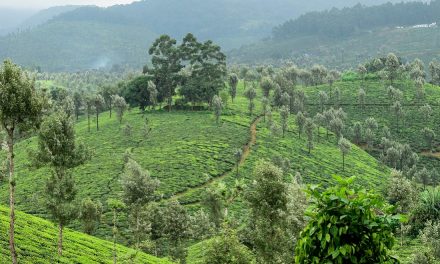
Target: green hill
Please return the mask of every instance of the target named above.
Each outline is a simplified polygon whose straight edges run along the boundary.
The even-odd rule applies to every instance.
[[[119,198],[122,190],[119,179],[123,169],[123,157],[126,150],[130,150],[134,159],[144,168],[150,171],[153,176],[161,181],[160,190],[165,200],[175,197],[183,203],[196,208],[200,207],[199,202],[206,188],[216,181],[223,180],[229,184],[235,182],[234,152],[241,147],[245,150],[240,169],[240,175],[250,182],[255,163],[261,159],[271,159],[277,156],[290,159],[292,173],[301,172],[305,183],[331,184],[333,175],[358,176],[358,183],[368,188],[379,188],[390,171],[361,149],[355,146],[347,159],[347,168],[342,172],[342,158],[333,136],[328,140],[322,138],[310,155],[306,152],[306,140],[297,136],[293,118],[291,117],[289,131],[285,138],[273,136],[261,118],[251,117],[247,114],[247,101],[243,96],[243,85],[239,85],[238,98],[224,110],[221,126],[217,126],[211,111],[175,111],[170,113],[162,111],[147,111],[145,115],[149,120],[153,132],[145,139],[142,132],[144,117],[134,109],[124,117],[123,125],[119,124],[115,117],[110,120],[108,112],[100,115],[100,130],[96,131],[92,117],[91,132],[88,132],[86,118],[82,117],[76,126],[77,137],[94,151],[92,160],[74,170],[75,181],[78,187],[78,202],[86,197],[98,200],[105,205],[108,198]],[[50,171],[46,168],[34,170],[29,167],[29,149],[36,149],[36,138],[31,138],[18,143],[16,147],[16,156],[17,188],[16,193],[18,209],[44,218],[48,217],[42,196],[44,183]],[[105,238],[111,236],[111,213],[104,207],[104,217],[96,235]],[[0,198],[3,204],[8,203],[8,189],[5,183],[0,188]],[[122,223],[121,233],[128,238],[128,223]],[[132,136],[126,136],[126,124],[131,126]],[[244,207],[239,202],[235,211],[239,214]],[[79,230],[81,225],[75,222],[72,227]],[[257,113],[261,106],[257,103]]]
[[[63,257],[58,259],[57,252],[57,238],[58,232],[57,228],[54,224],[42,219],[21,212],[17,212],[16,217],[16,246],[19,259],[19,263],[28,264],[59,263],[88,263],[113,263],[113,243],[84,234],[67,229],[64,232],[64,242]],[[8,241],[9,211],[6,207],[0,206],[0,263],[10,263],[9,246]],[[162,264],[173,263],[165,259],[161,259],[142,253],[137,253],[136,263],[155,264]],[[134,250],[118,245],[117,249],[119,262],[128,257]]]
[[[230,52],[231,60],[235,62],[258,63],[281,63],[285,60],[291,60],[301,66],[309,66],[318,63],[343,69],[354,67],[368,59],[385,55],[390,52],[395,52],[404,59],[411,60],[418,57],[426,62],[439,57],[438,48],[440,44],[438,22],[438,15],[440,8],[440,1],[435,0],[429,2],[423,1],[403,2],[394,4],[388,3],[376,6],[357,5],[351,8],[335,9],[319,12],[311,12],[286,22],[275,28],[271,37],[256,43],[251,44]]]

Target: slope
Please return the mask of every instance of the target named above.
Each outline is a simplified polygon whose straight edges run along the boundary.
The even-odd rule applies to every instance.
[[[16,217],[16,245],[20,263],[26,264],[61,263],[113,263],[113,243],[67,229],[64,232],[64,249],[62,258],[57,258],[57,228],[54,224],[42,219],[21,212],[17,212]],[[8,217],[9,210],[0,205],[0,263],[10,263],[10,257],[8,247],[8,237],[7,235],[9,226],[8,222],[9,216]],[[161,264],[172,263],[165,259],[161,259],[142,253],[137,253],[136,263]],[[134,251],[123,246],[117,245],[118,259],[121,261]]]

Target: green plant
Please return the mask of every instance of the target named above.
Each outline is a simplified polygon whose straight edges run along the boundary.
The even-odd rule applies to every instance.
[[[312,205],[309,213],[310,221],[303,231],[297,244],[295,259],[296,263],[398,263],[400,262],[389,254],[394,244],[394,239],[392,231],[392,224],[395,220],[385,213],[385,205],[380,197],[364,190],[355,189],[351,187],[355,177],[347,179],[337,178],[338,184],[324,191],[315,186],[310,187],[308,191],[312,199]]]

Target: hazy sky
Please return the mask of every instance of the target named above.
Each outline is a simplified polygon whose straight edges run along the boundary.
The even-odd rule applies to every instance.
[[[52,6],[69,5],[92,5],[105,6],[109,6],[117,4],[126,4],[134,2],[136,0],[0,0],[0,7],[24,8],[38,9],[47,8]]]

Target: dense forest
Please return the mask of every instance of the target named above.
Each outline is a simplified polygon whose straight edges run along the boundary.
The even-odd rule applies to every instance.
[[[338,9],[334,8],[328,11],[307,13],[294,20],[291,20],[274,29],[274,37],[280,39],[311,35],[320,35],[335,38],[347,37],[354,34],[386,27],[399,27],[412,26],[422,24],[430,24],[439,22],[440,5],[440,1],[435,0],[428,3],[420,2],[413,2],[393,4],[389,3],[377,6],[368,7],[359,4],[351,8]]]

